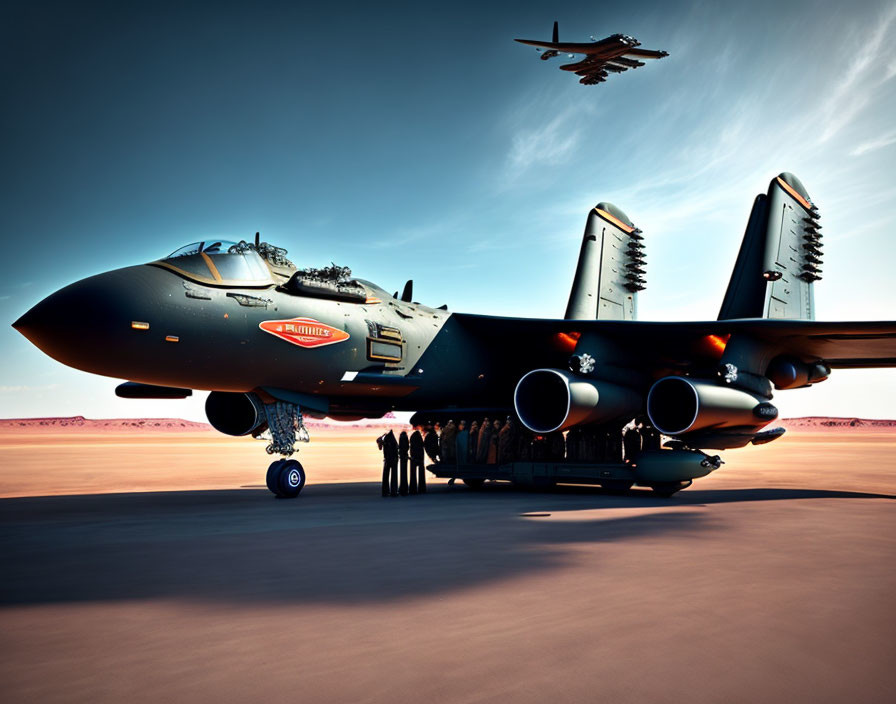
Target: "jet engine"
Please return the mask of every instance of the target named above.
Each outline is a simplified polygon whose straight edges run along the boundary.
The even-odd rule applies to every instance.
[[[672,436],[708,429],[735,428],[757,430],[777,418],[777,408],[762,397],[740,389],[719,385],[710,381],[699,380],[676,376],[670,376],[659,380],[651,387],[647,399],[647,412],[652,425],[661,433]]]
[[[546,433],[565,430],[576,425],[605,422],[617,418],[636,415],[640,410],[643,400],[642,395],[632,389],[609,382],[578,377],[568,371],[555,369],[536,369],[524,375],[517,384],[514,395],[515,410],[523,425],[537,433]]]
[[[212,391],[208,395],[205,406],[207,417],[211,425],[219,432],[233,436],[243,436],[263,431],[267,423],[262,403],[255,394]]]

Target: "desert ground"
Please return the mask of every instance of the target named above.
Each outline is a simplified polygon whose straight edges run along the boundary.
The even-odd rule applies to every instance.
[[[2,429],[0,438],[0,698],[2,702],[317,701],[352,702],[844,702],[891,702],[896,685],[896,432],[808,427],[796,429],[771,445],[721,453],[728,464],[669,500],[637,490],[620,497],[582,486],[535,494],[495,484],[478,491],[433,480],[426,496],[381,499],[375,429],[318,430],[299,454],[310,482],[297,500],[276,500],[263,485],[268,458],[261,443],[197,430]]]

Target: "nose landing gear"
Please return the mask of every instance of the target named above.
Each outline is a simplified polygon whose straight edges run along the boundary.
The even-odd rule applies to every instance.
[[[294,454],[296,442],[308,442],[309,436],[304,424],[301,409],[294,404],[277,401],[263,405],[267,421],[265,430],[255,437],[269,437],[270,443],[266,449],[269,454],[278,453],[284,455]],[[273,461],[267,470],[266,483],[269,490],[279,498],[296,498],[304,487],[306,479],[303,467],[297,460],[284,458]]]
[[[281,459],[273,462],[268,468],[266,482],[269,490],[279,498],[296,498],[304,487],[306,479],[303,467],[296,459]]]

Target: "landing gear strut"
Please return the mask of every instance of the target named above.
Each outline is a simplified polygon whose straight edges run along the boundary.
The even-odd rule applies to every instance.
[[[268,437],[270,442],[266,449],[269,454],[292,455],[295,451],[295,442],[308,442],[309,436],[304,424],[301,410],[297,405],[280,401],[264,404],[263,408],[267,421],[264,431],[255,437]],[[273,461],[267,471],[266,480],[267,488],[279,498],[296,498],[304,487],[306,479],[303,467],[297,460],[284,458]]]
[[[279,498],[296,498],[304,487],[306,479],[303,467],[296,459],[281,459],[273,462],[268,468],[266,482],[269,489]]]

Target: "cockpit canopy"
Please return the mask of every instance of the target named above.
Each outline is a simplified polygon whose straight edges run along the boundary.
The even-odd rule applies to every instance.
[[[154,263],[171,270],[189,279],[205,284],[220,286],[260,287],[275,284],[270,271],[264,260],[251,245],[223,240],[206,240],[187,245],[176,250],[166,257]]]

